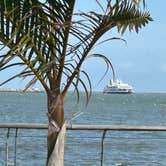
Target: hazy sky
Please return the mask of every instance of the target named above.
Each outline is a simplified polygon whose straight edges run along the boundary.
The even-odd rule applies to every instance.
[[[131,84],[134,88],[136,92],[166,92],[166,49],[165,45],[166,41],[166,11],[165,13],[166,0],[162,0],[158,1],[157,0],[153,1],[148,0],[147,2],[149,10],[154,20],[137,34],[135,32],[129,33],[129,32],[122,37],[127,41],[127,45],[120,41],[112,41],[99,46],[93,52],[97,53],[101,53],[107,56],[111,61],[115,69],[116,74],[117,78],[122,80],[124,82]],[[92,79],[93,89],[98,91],[102,91],[104,87],[110,80],[112,75],[111,71],[108,73],[100,84],[97,84],[100,79],[106,68],[102,61],[92,59],[86,62],[84,66],[89,72]],[[77,10],[79,9],[83,11],[85,8],[86,10],[90,9],[96,10],[95,0],[77,0],[76,9]],[[22,82],[14,81],[6,85],[8,87],[17,87],[21,85]],[[104,37],[121,37],[121,36],[113,30]],[[7,76],[7,73],[0,72],[0,82]]]

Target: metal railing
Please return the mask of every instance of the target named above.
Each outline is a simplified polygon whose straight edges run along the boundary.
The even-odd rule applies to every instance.
[[[114,148],[121,147],[120,152],[124,150],[126,156],[126,151],[130,155],[128,151],[135,146],[131,151],[137,156],[139,152],[135,152],[134,149],[136,150],[144,149],[140,152],[145,152],[145,147],[149,148],[149,145],[152,145],[152,150],[159,148],[163,148],[163,150],[158,150],[157,153],[161,151],[161,158],[165,156],[166,151],[164,146],[166,143],[166,127],[162,126],[135,126],[103,125],[67,125],[67,136],[66,159],[67,166],[81,166],[81,162],[85,163],[82,165],[92,165],[96,166],[113,165],[121,166],[125,163],[124,165],[144,165],[148,164],[156,166],[161,166],[166,164],[166,160],[158,161],[157,156],[154,160],[154,157],[149,154],[154,155],[155,153],[148,153],[150,160],[145,159],[140,161],[134,161],[134,157],[129,161],[127,157],[122,160],[120,158],[121,154],[117,154],[118,150]],[[4,123],[0,123],[0,158],[2,157],[4,159],[0,159],[0,166],[12,166],[10,165],[16,166],[18,162],[21,166],[22,165],[26,165],[27,160],[22,156],[18,161],[19,155],[23,155],[23,152],[17,150],[23,148],[25,152],[29,151],[29,159],[37,158],[38,161],[40,158],[44,158],[46,154],[46,150],[47,124],[30,124],[10,123],[12,124]],[[39,148],[39,153],[44,155],[35,157],[30,155],[30,154],[36,146]],[[154,142],[161,142],[162,139],[162,147],[160,147],[156,144],[153,149]],[[19,144],[20,138],[24,138],[24,142]],[[81,151],[80,153],[85,153],[87,155],[83,156],[77,152]],[[93,149],[92,151],[88,152],[87,147]],[[20,164],[23,157],[25,164]],[[39,141],[40,138],[46,142]],[[135,135],[128,135],[132,132]],[[37,146],[42,146],[43,149],[41,149]],[[145,139],[148,143],[144,144]],[[36,165],[40,165],[41,164],[33,163]],[[33,139],[37,139],[33,143]],[[78,157],[76,162],[76,154]],[[35,145],[40,142],[40,145]],[[31,148],[27,147],[31,145]],[[114,159],[117,162],[113,162]],[[125,150],[121,148],[126,148]],[[136,142],[139,140],[139,143]],[[12,141],[10,140],[12,137]],[[152,143],[148,142],[152,141]],[[112,135],[110,134],[115,133]]]

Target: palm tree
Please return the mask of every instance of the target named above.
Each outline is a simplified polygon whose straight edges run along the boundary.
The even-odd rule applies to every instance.
[[[84,88],[87,100],[88,101],[91,94],[91,82],[87,72],[82,70],[81,67],[87,57],[103,58],[108,66],[112,67],[110,62],[106,56],[97,53],[90,56],[90,51],[97,45],[100,38],[112,28],[117,27],[118,31],[122,34],[128,29],[131,31],[134,30],[137,32],[150,21],[152,21],[149,12],[146,11],[140,12],[138,4],[141,0],[117,0],[113,2],[109,0],[102,1],[106,4],[101,4],[96,0],[96,2],[101,10],[100,14],[94,11],[86,13],[82,12],[74,13],[75,0],[0,0],[0,71],[11,68],[21,66],[21,70],[17,73],[3,82],[0,83],[0,86],[18,77],[25,78],[29,77],[30,81],[25,86],[25,90],[34,85],[38,80],[46,91],[48,102],[48,145],[47,166],[61,165],[56,161],[51,160],[60,158],[59,153],[63,153],[63,147],[61,152],[55,154],[55,148],[58,144],[59,140],[58,139],[62,130],[65,130],[64,107],[64,99],[70,86],[74,86],[79,102],[79,83]],[[85,80],[82,79],[83,74],[87,78],[89,85],[85,84]],[[117,39],[119,38],[110,38],[102,42]]]

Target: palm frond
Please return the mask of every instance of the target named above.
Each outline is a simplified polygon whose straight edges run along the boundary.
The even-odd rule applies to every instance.
[[[106,64],[106,70],[101,78],[98,83],[100,83],[108,72],[108,71],[111,67],[113,80],[115,80],[115,73],[114,68],[111,62],[105,55],[99,54],[92,54],[87,57],[97,58],[101,58],[103,61],[104,59],[104,61]]]
[[[100,45],[106,42],[108,42],[114,40],[118,40],[122,41],[126,44],[127,44],[126,40],[122,38],[118,37],[113,37],[106,39],[100,42],[95,45],[96,46]]]
[[[119,32],[121,32],[121,34],[124,34],[127,28],[131,31],[135,29],[135,30],[138,34],[139,29],[146,25],[149,21],[152,21],[152,17],[151,19],[149,12],[144,12],[144,13],[140,11],[135,6],[130,3],[129,3],[124,6],[122,3],[121,6],[113,12],[111,17],[110,20],[111,21],[112,21],[117,24],[116,25],[118,29]]]
[[[10,2],[7,0],[4,1],[0,1],[1,5],[0,6],[0,41],[10,49],[18,56],[23,60],[23,62],[31,68],[33,68],[34,75],[36,75],[38,70],[40,70],[39,66],[49,65],[46,64],[48,63],[53,65],[46,70],[41,72],[44,74],[40,76],[40,80],[42,80],[42,85],[44,82],[44,75],[46,75],[45,79],[48,79],[51,84],[50,87],[52,88],[59,85],[60,83],[63,67],[66,51],[69,33],[68,33],[71,21],[72,12],[75,0],[67,1],[47,1],[45,4],[37,0],[32,1],[28,0],[23,0],[19,1],[11,0]],[[57,78],[58,76],[58,81],[54,85],[52,80]]]
[[[26,87],[31,86],[38,79],[48,92],[52,91],[52,90],[65,95],[71,85],[74,85],[78,94],[78,84],[82,86],[85,91],[88,100],[91,93],[91,83],[87,72],[82,72],[82,73],[87,80],[88,84],[85,83],[81,77],[81,66],[88,56],[93,48],[99,44],[118,39],[119,40],[126,41],[117,37],[110,37],[104,41],[100,42],[101,37],[111,29],[117,27],[121,34],[125,33],[128,28],[130,32],[134,30],[137,32],[148,23],[153,20],[152,19],[148,11],[139,11],[139,4],[145,4],[145,0],[118,0],[114,1],[108,0],[103,1],[102,3],[97,0],[95,0],[102,12],[98,13],[94,11],[73,13],[74,9],[75,0],[67,0],[63,1],[59,0],[49,0],[45,1],[35,0],[4,0],[0,2],[0,39],[1,45],[0,54],[0,70],[4,70],[8,68],[20,65],[27,66],[17,76],[24,78],[27,76],[33,79],[28,83]],[[96,54],[93,56],[102,58],[106,62],[106,66],[113,67],[110,61],[104,55]],[[62,89],[62,75],[65,75],[65,85]],[[4,51],[6,48],[10,51],[4,55]],[[14,58],[19,58],[18,62],[14,63]],[[76,20],[71,19],[73,15]],[[72,37],[73,41],[68,40]],[[14,75],[13,79],[17,77]]]

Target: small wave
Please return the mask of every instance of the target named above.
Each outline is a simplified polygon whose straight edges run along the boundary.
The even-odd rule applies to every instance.
[[[166,104],[160,104],[158,105],[166,107]]]
[[[124,163],[116,163],[115,166],[130,166],[128,164]]]

